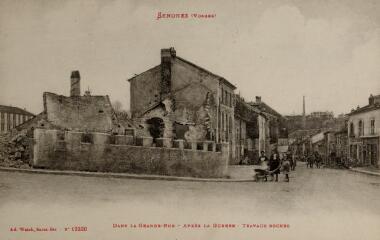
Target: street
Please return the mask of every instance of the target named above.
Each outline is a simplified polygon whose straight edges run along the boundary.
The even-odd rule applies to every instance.
[[[193,182],[105,178],[0,172],[0,239],[256,239],[292,239],[296,236],[301,239],[377,239],[380,235],[380,178],[345,170],[323,169],[308,169],[301,162],[295,172],[291,172],[290,184],[283,181],[284,175],[279,176],[279,182],[243,182],[239,183],[219,182]],[[9,231],[13,228],[27,227],[54,228],[57,231],[35,232]],[[137,224],[174,224],[173,228],[153,227],[147,228]],[[86,232],[78,232],[70,229],[77,226],[88,227]],[[269,224],[280,224],[274,229]],[[194,224],[187,227],[183,224]],[[256,227],[252,224],[257,224],[262,227]]]

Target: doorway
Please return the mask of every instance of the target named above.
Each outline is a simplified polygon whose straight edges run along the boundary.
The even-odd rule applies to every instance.
[[[161,118],[155,117],[150,119],[149,120],[148,118],[147,123],[149,126],[148,128],[149,132],[153,139],[154,144],[155,143],[157,138],[162,138],[164,134],[163,135],[165,126],[164,123],[164,122]]]

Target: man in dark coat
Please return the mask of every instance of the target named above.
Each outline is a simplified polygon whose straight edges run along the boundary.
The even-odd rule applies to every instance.
[[[294,170],[294,159],[293,155],[290,150],[286,153],[286,154],[285,156],[288,161],[289,161],[291,171],[292,170]]]
[[[277,151],[273,151],[275,152],[271,155],[269,163],[269,171],[271,172],[272,180],[273,182],[274,176],[274,174],[276,178],[275,179],[276,183],[278,180],[278,175],[280,172],[280,160],[279,155]]]

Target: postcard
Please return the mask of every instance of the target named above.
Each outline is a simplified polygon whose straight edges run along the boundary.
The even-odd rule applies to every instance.
[[[223,0],[184,1],[172,0],[22,0],[16,1],[0,0],[0,240],[107,239],[219,240],[228,239],[335,240],[380,239],[380,2],[371,0],[243,0],[239,1]]]

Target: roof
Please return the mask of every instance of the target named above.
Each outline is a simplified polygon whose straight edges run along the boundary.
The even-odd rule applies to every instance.
[[[35,115],[25,110],[18,107],[9,106],[1,105],[0,106],[0,112],[12,113],[17,114],[29,115],[33,116]]]
[[[263,116],[266,120],[267,118],[267,116],[263,113],[256,107],[249,104],[242,98],[238,95],[236,95],[236,104],[234,109],[234,113],[235,117],[245,121],[247,122],[251,121],[253,116],[252,114],[257,114]]]
[[[180,57],[176,56],[176,58],[182,61],[199,69],[203,71],[208,73],[208,74],[212,75],[217,78],[219,79],[219,81],[227,85],[233,89],[234,91],[236,88],[237,87],[224,78],[205,69],[187,60]]]
[[[380,104],[374,104],[370,105],[367,105],[363,107],[357,109],[347,114],[349,116],[350,116],[362,113],[371,111],[375,110],[380,109]]]
[[[24,122],[23,123],[16,126],[16,129],[19,130],[27,128],[34,123],[38,122],[41,119],[46,119],[46,114],[43,112],[40,113],[36,115],[32,118]]]
[[[156,68],[161,66],[161,64],[160,64],[155,66],[151,68],[150,68],[147,70],[141,73],[137,74],[136,74],[132,77],[126,80],[130,82],[132,80],[137,76],[141,75]]]
[[[218,78],[219,82],[221,82],[230,87],[231,87],[234,91],[236,88],[237,87],[230,82],[224,78],[205,69],[189,61],[178,56],[172,56],[172,57],[184,62],[209,74],[214,76],[214,77]],[[138,76],[159,66],[161,66],[161,64],[147,70],[128,79],[127,79],[129,82],[137,76]]]
[[[312,136],[324,131],[324,129],[301,129],[294,131],[291,133],[289,133],[289,137],[290,136],[293,138],[298,138],[306,136]]]
[[[262,102],[256,103],[258,102],[250,102],[249,104],[252,106],[256,107],[261,111],[265,113],[266,113],[276,116],[280,118],[282,118],[282,115],[276,111],[264,102],[260,101]]]

